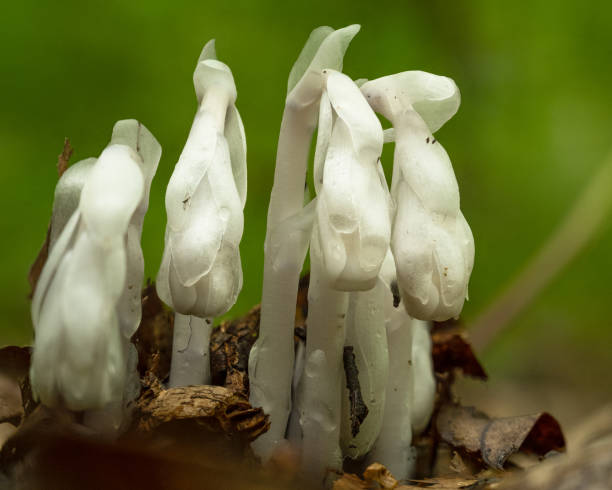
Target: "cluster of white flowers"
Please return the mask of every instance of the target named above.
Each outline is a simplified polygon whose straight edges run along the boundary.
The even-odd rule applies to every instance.
[[[265,461],[288,441],[300,449],[303,473],[323,480],[328,469],[341,469],[343,456],[384,462],[397,478],[407,477],[413,465],[412,434],[425,428],[433,408],[434,383],[427,321],[439,321],[460,315],[473,263],[474,250],[472,234],[460,210],[458,186],[448,156],[433,134],[457,111],[460,95],[452,79],[421,72],[405,72],[358,84],[341,72],[343,55],[359,26],[341,29],[321,28],[314,30],[292,71],[279,142],[274,186],[269,210],[260,335],[250,355],[251,404],[262,406],[271,417],[271,429],[252,445]],[[311,263],[306,346],[300,346],[296,362],[292,339],[293,308],[279,309],[278,304],[294,305],[298,278],[309,245]],[[362,394],[368,413],[356,434],[350,424],[348,392],[343,386],[343,347],[353,347]],[[313,171],[316,197],[306,205],[296,198],[297,190],[304,186],[310,141],[315,127],[318,102],[318,129]],[[395,140],[392,184],[389,192],[380,161],[383,143]],[[397,284],[402,304],[394,309],[391,289]],[[393,128],[384,133],[375,111],[389,120]]]
[[[270,415],[271,429],[252,444],[255,451],[264,461],[286,443],[300,449],[303,472],[324,481],[328,469],[340,469],[343,457],[381,461],[400,479],[410,475],[413,460],[412,437],[429,423],[435,390],[428,322],[459,316],[465,299],[474,256],[473,236],[460,210],[458,187],[448,155],[433,134],[456,113],[461,99],[452,79],[414,70],[359,83],[342,73],[343,57],[359,25],[336,30],[326,26],[314,30],[290,73],[267,223],[260,333],[249,357],[250,402]],[[57,186],[50,235],[50,254],[35,292],[31,309],[36,335],[31,377],[34,391],[44,404],[86,411],[86,424],[99,429],[124,426],[127,408],[138,392],[135,348],[129,341],[140,323],[144,260],[139,243],[151,185],[161,154],[160,145],[139,122],[131,120],[117,122],[110,144],[97,159],[85,160],[68,169]],[[165,248],[157,280],[158,295],[175,310],[174,335],[170,386],[210,383],[209,340],[213,319],[231,309],[243,285],[240,253],[246,192],[246,139],[236,104],[237,91],[230,67],[217,60],[213,40],[204,47],[193,74],[198,106],[191,130],[167,188]],[[299,277],[309,248],[311,269],[306,344],[299,344],[296,362],[293,328]],[[352,422],[342,358],[348,347],[353,352],[367,414],[357,427]],[[390,192],[380,160],[384,142],[396,141]],[[303,201],[312,136],[318,127],[312,170],[316,197]],[[393,127],[384,132],[376,112],[386,118]]]

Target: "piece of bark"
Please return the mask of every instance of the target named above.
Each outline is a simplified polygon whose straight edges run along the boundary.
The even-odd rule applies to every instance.
[[[158,380],[151,377],[146,381],[147,386],[143,391],[136,404],[135,423],[137,431],[150,432],[168,424],[180,422],[189,422],[191,426],[196,426],[205,431],[211,432],[222,433],[231,438],[235,437],[246,442],[253,440],[269,429],[270,424],[268,416],[264,414],[262,408],[253,408],[249,403],[247,398],[224,387],[203,385],[172,388],[164,390]]]
[[[174,314],[163,305],[156,292],[154,283],[149,282],[143,290],[142,295],[142,317],[141,322],[132,340],[138,352],[138,369],[141,377],[151,374],[163,381],[169,376],[171,361]]]
[[[356,437],[360,430],[361,425],[367,417],[369,410],[364,401],[361,391],[359,377],[359,372],[356,364],[354,350],[354,346],[345,346],[343,352],[343,362],[347,388],[349,393],[349,411],[351,423],[351,433],[353,437]]]
[[[465,331],[458,322],[443,322],[441,323],[435,323],[432,332],[432,350],[434,369],[435,373],[445,373],[458,370],[465,375],[480,379],[487,380],[487,375],[477,358],[468,340]]]
[[[565,440],[559,424],[551,415],[544,413],[522,416],[493,419],[471,407],[464,407],[457,405],[448,404],[441,407],[436,418],[436,430],[442,440],[466,454],[481,459],[489,466],[496,469],[502,469],[507,459],[515,452],[522,451],[542,456],[552,451],[565,451]]]

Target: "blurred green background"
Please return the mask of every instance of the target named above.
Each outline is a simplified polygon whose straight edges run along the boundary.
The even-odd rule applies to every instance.
[[[238,106],[247,131],[249,182],[242,253],[246,284],[232,314],[243,313],[260,299],[265,221],[288,73],[311,29],[323,23],[337,28],[355,22],[363,25],[345,57],[345,72],[354,78],[373,78],[409,69],[419,69],[453,77],[463,93],[460,111],[436,136],[451,155],[462,193],[462,207],[476,239],[476,262],[464,315],[468,325],[520,270],[559,223],[582,188],[601,165],[612,144],[612,6],[609,2],[491,1],[454,2],[364,1],[254,2],[160,1],[135,2],[110,0],[97,2],[24,0],[3,3],[0,36],[0,150],[2,155],[0,205],[2,209],[0,344],[26,344],[32,340],[26,274],[42,242],[49,218],[56,175],[55,163],[66,135],[75,149],[72,161],[98,155],[107,143],[115,120],[135,117],[144,123],[163,145],[163,156],[154,182],[143,237],[147,276],[154,277],[160,262],[165,222],[164,190],[189,130],[196,107],[191,75],[202,45],[215,36],[219,58],[230,65],[238,85]],[[612,227],[605,225],[582,253],[512,323],[482,356],[492,378],[487,393],[504,402],[502,412],[514,401],[523,412],[532,402],[501,394],[504,383],[535,387],[536,405],[570,419],[612,397],[610,375],[612,367],[612,326],[608,309],[611,302]],[[392,161],[391,147],[384,152],[387,170]]]

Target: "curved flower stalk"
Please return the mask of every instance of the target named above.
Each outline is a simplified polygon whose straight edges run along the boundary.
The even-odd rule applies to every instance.
[[[418,320],[413,320],[412,358],[413,366],[412,372],[413,374],[413,405],[411,417],[413,434],[417,435],[423,432],[427,426],[433,412],[436,390],[436,383],[433,369],[432,344],[429,325],[425,322]]]
[[[282,120],[277,153],[274,182],[269,205],[265,246],[264,276],[259,337],[250,353],[249,363],[250,401],[253,406],[261,406],[270,417],[271,426],[269,431],[258,438],[252,445],[257,455],[267,462],[274,449],[283,443],[291,405],[291,389],[294,358],[293,329],[298,283],[310,237],[311,215],[313,208],[303,209],[303,194],[311,140],[317,120],[319,100],[322,92],[322,70],[328,68],[341,70],[345,50],[360,27],[355,25],[334,31],[331,27],[319,27],[312,32],[290,73],[288,84],[288,93]]]
[[[456,112],[460,101],[458,88],[451,79],[418,71],[409,71],[367,82],[361,88],[373,108],[392,122],[396,144],[391,192],[397,208],[393,227],[392,246],[398,273],[398,282],[402,298],[408,313],[415,318],[439,321],[458,316],[467,295],[468,282],[473,265],[474,247],[471,231],[459,208],[459,191],[451,163],[445,150],[432,135]]]
[[[415,453],[412,447],[412,416],[414,401],[414,369],[412,365],[413,329],[414,320],[410,318],[403,307],[393,307],[393,300],[391,292],[391,286],[395,280],[396,272],[393,257],[390,250],[385,259],[381,273],[381,279],[387,286],[385,305],[385,322],[389,361],[383,420],[379,435],[367,458],[367,462],[382,462],[397,479],[407,479],[413,472],[415,461]]]
[[[300,383],[299,421],[302,431],[302,456],[301,467],[305,477],[325,481],[329,470],[340,470],[342,466],[342,454],[339,441],[342,409],[342,390],[343,370],[342,357],[345,338],[345,324],[348,305],[348,293],[333,289],[327,280],[318,246],[314,240],[311,246],[311,266],[308,299],[309,309],[304,372]],[[313,240],[318,232],[315,227]]]
[[[111,144],[103,152],[90,170],[80,194],[79,204],[54,244],[35,291],[32,304],[32,317],[36,335],[30,374],[34,393],[47,406],[62,405],[73,410],[95,410],[122,401],[126,382],[126,343],[120,328],[121,318],[119,307],[125,289],[128,266],[127,234],[129,225],[145,194],[145,181],[140,166],[143,159],[131,148],[123,144]]]
[[[243,231],[243,209],[246,198],[246,143],[243,126],[235,104],[237,93],[232,73],[228,66],[216,60],[214,40],[206,44],[198,61],[194,74],[194,84],[199,105],[189,136],[170,180],[166,194],[167,223],[164,254],[157,280],[159,297],[176,311],[170,386],[210,383],[209,342],[212,318],[228,311],[235,302],[242,285],[242,274],[239,246]]]

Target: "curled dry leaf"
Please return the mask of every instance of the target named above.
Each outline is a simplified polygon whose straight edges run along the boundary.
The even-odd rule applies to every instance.
[[[432,350],[434,367],[435,373],[445,373],[458,370],[465,375],[480,379],[487,380],[487,375],[477,358],[468,340],[464,330],[458,322],[452,321],[435,323],[432,332]]]
[[[481,459],[489,466],[496,469],[502,469],[507,459],[515,452],[522,451],[536,454],[542,456],[552,451],[565,451],[565,440],[559,423],[548,413],[493,419],[471,407],[463,407],[458,405],[446,404],[441,407],[436,417],[436,429],[441,439],[455,448],[463,452]]]

